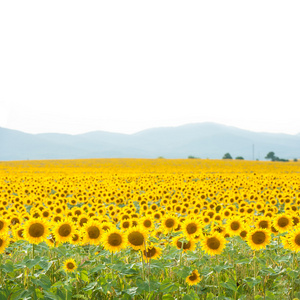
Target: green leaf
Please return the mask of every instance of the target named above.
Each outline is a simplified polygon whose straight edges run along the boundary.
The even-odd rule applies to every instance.
[[[174,292],[178,290],[179,286],[180,285],[176,282],[177,283],[171,282],[168,280],[167,282],[163,282],[160,287],[160,292],[165,293],[165,294]]]
[[[253,277],[248,277],[244,279],[242,280],[247,283],[250,288],[252,288],[258,284],[261,283],[261,278],[258,276],[257,278]]]
[[[236,292],[238,288],[235,280],[234,280],[230,278],[227,282],[221,282],[221,286],[223,286],[225,288],[233,291]]]
[[[39,257],[37,257],[33,259],[29,259],[26,261],[25,262],[26,267],[30,269],[37,265],[41,260],[41,258]]]
[[[173,296],[170,294],[167,294],[163,295],[162,299],[165,300],[174,300],[174,296]]]
[[[212,300],[216,298],[214,294],[210,292],[210,293],[207,294],[206,299],[207,300]]]
[[[89,282],[89,278],[87,270],[81,270],[80,273],[80,279],[84,281],[85,282]]]
[[[2,265],[1,267],[5,273],[9,273],[14,271],[14,265],[12,261],[10,260],[9,260],[5,263],[7,264]]]

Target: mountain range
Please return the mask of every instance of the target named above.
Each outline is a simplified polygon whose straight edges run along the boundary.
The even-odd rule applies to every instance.
[[[147,129],[133,134],[114,133],[102,131],[97,131],[74,135],[67,134],[51,133],[32,134],[0,127],[0,160],[4,161],[15,160],[66,159],[93,158],[155,158],[159,157],[170,158],[186,158],[190,156],[202,158],[221,159],[225,153],[230,153],[232,157],[241,156],[248,160],[255,159],[264,160],[266,155],[272,150],[277,157],[288,159],[300,158],[300,134],[293,135],[278,133],[256,132],[246,130],[235,127],[206,122],[190,124],[174,127],[163,127]]]

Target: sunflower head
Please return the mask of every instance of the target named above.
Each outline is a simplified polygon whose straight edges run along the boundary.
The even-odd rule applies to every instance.
[[[77,265],[74,259],[68,259],[64,261],[63,265],[64,265],[63,267],[66,272],[72,273],[72,272],[76,271],[77,267]]]
[[[137,227],[133,227],[126,232],[126,238],[129,246],[130,246],[135,250],[144,250],[145,248],[145,247],[147,236],[146,230],[141,226],[135,226]]]
[[[221,234],[217,232],[215,232],[213,233],[203,237],[200,242],[201,244],[202,249],[208,254],[210,255],[214,255],[221,254],[223,250],[225,247],[226,241],[225,237]]]
[[[111,251],[109,252],[114,252],[119,251],[127,246],[127,244],[125,234],[120,231],[116,229],[111,229],[109,230],[104,232],[102,236],[101,241],[105,249]]]
[[[30,218],[24,225],[24,231],[23,233],[25,241],[26,239],[29,243],[33,244],[37,244],[42,242],[46,240],[49,234],[49,230],[48,226],[47,221],[44,220],[40,218]]]
[[[267,244],[269,244],[271,239],[271,235],[270,231],[267,230],[262,228],[255,228],[250,231],[249,231],[247,235],[246,240],[249,246],[254,250],[258,250],[263,249],[265,248]]]
[[[191,285],[195,285],[201,281],[201,278],[197,270],[194,270],[186,279],[186,283],[191,286]]]

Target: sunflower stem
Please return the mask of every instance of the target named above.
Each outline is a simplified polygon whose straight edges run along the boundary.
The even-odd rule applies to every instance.
[[[112,281],[114,281],[114,277],[113,262],[113,258],[114,254],[112,253],[114,253],[112,250],[111,255],[111,269]]]

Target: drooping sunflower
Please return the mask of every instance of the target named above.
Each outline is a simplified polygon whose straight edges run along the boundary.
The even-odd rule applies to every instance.
[[[183,251],[184,252],[191,251],[195,250],[195,246],[196,244],[193,238],[184,236],[185,235],[179,235],[174,238],[172,242],[174,246],[178,249]]]
[[[99,221],[93,220],[89,220],[81,230],[82,233],[83,243],[87,243],[95,245],[99,244],[101,239],[101,233],[102,235],[101,228],[101,224]]]
[[[262,228],[255,228],[251,230],[250,230],[247,235],[246,240],[251,249],[256,250],[264,249],[270,242],[271,240],[271,235],[270,231],[267,230]]]
[[[162,251],[161,248],[155,246],[151,244],[151,245],[146,248],[148,249],[144,249],[143,252],[143,256],[146,261],[150,260],[151,259],[158,259],[161,255]]]
[[[135,250],[144,250],[147,238],[147,233],[145,229],[141,226],[137,226],[130,228],[126,233],[126,238],[129,246],[130,246]]]
[[[126,237],[124,233],[119,230],[113,228],[109,230],[104,232],[101,238],[102,245],[103,245],[105,249],[110,251],[111,252],[115,252],[119,251],[127,246]]]
[[[186,278],[186,283],[191,286],[194,285],[195,285],[201,281],[201,278],[199,273],[198,270],[193,270],[191,274]]]
[[[74,259],[68,259],[66,260],[65,260],[63,264],[64,264],[64,267],[63,267],[66,272],[71,273],[75,271],[76,271],[77,267],[77,265]]]
[[[38,244],[46,240],[49,234],[49,226],[48,222],[40,218],[32,218],[25,222],[23,229],[24,227],[23,235],[25,240],[32,244]]]
[[[215,232],[211,234],[206,236],[204,234],[200,242],[201,246],[203,250],[204,251],[211,256],[221,254],[224,248],[227,241],[223,235],[217,232]]]
[[[192,237],[196,235],[199,235],[201,231],[203,226],[202,226],[200,221],[197,219],[191,219],[189,218],[182,222],[182,223],[181,227],[185,235],[188,236]]]
[[[0,254],[4,252],[6,248],[10,243],[10,237],[6,234],[1,234],[0,237]]]
[[[75,233],[76,228],[74,223],[70,220],[69,219],[65,219],[65,220],[58,222],[55,225],[53,234],[57,243],[61,243],[70,242],[74,233]]]
[[[274,218],[272,223],[275,229],[280,233],[286,232],[286,231],[290,230],[293,226],[293,220],[291,216],[287,214],[283,213],[279,214],[277,214]]]

